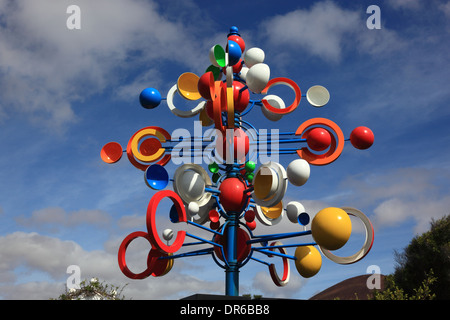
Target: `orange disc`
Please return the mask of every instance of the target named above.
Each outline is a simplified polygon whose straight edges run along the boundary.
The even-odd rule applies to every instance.
[[[122,156],[123,152],[122,147],[119,143],[115,142],[110,142],[103,146],[100,153],[101,157],[101,159],[106,163],[112,164],[120,160]]]

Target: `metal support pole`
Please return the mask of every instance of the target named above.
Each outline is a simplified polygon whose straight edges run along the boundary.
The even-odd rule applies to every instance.
[[[234,213],[230,213],[228,221],[226,233],[227,235],[226,243],[227,241],[227,256],[226,258],[228,262],[225,272],[226,272],[226,295],[231,296],[239,296],[239,269],[237,259],[237,235],[239,220],[239,214]]]

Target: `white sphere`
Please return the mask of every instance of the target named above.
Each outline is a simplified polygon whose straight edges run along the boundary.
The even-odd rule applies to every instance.
[[[289,182],[296,186],[301,186],[305,184],[309,178],[310,174],[310,166],[308,162],[306,160],[302,159],[296,159],[289,164],[286,171],[287,171],[287,175]]]
[[[173,230],[171,229],[165,229],[162,234],[164,240],[169,241],[173,238]]]
[[[205,186],[205,182],[199,173],[191,170],[187,170],[182,176],[181,181],[181,186],[182,190],[187,196],[193,200],[199,200],[204,193]]]
[[[244,55],[244,62],[247,67],[250,68],[253,66],[258,63],[262,63],[263,62],[265,58],[265,54],[263,50],[259,48],[254,47],[247,50]]]
[[[274,95],[268,95],[262,99],[266,100],[269,104],[275,108],[279,109],[283,109],[285,108],[285,104],[283,100],[278,96]],[[263,104],[262,109],[262,111],[265,117],[270,120],[273,121],[277,121],[281,119],[283,115],[273,113],[266,109],[266,108]]]
[[[294,223],[298,223],[298,217],[301,213],[305,212],[305,210],[304,206],[300,203],[296,201],[290,201],[286,206],[286,215],[291,222]]]
[[[191,217],[197,215],[195,214],[199,213],[199,209],[200,210],[199,206],[197,202],[190,202],[188,205],[188,211]]]
[[[247,74],[249,70],[249,68],[244,66],[241,70],[239,76],[242,80],[246,81]]]
[[[258,63],[251,67],[247,73],[246,78],[246,84],[251,91],[258,94],[265,88],[270,78],[270,69],[268,65],[263,63]]]

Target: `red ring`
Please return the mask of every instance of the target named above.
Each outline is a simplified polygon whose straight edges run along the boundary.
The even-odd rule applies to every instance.
[[[130,271],[127,265],[125,257],[126,252],[127,248],[131,242],[135,239],[139,237],[143,237],[144,238],[151,243],[150,238],[148,233],[140,231],[138,231],[130,234],[123,240],[120,246],[118,253],[118,259],[119,267],[123,274],[129,278],[134,279],[142,279],[146,278],[151,275],[153,266],[149,263],[151,259],[149,253],[147,265],[147,269],[142,272],[137,274]]]
[[[283,261],[283,275],[282,279],[279,278],[277,274],[275,265],[270,263],[269,267],[269,271],[272,279],[275,284],[275,285],[280,286],[278,287],[284,286],[288,283],[290,275],[290,267],[289,263],[288,258],[284,257],[282,257]],[[275,241],[270,244],[270,246],[281,245],[283,244],[279,241]],[[279,249],[280,253],[285,254],[287,254],[286,250],[281,247],[277,249]],[[272,251],[276,248],[271,248],[268,250]]]
[[[295,91],[295,98],[293,103],[288,107],[283,109],[279,109],[274,107],[266,100],[262,99],[262,102],[267,110],[273,113],[283,115],[290,113],[295,110],[298,106],[300,102],[301,98],[301,90],[295,82],[290,79],[282,77],[278,77],[280,78],[275,78],[270,80],[267,84],[265,88],[260,92],[263,94],[267,94],[268,90],[273,86],[283,84],[288,86]]]
[[[156,210],[159,203],[163,198],[167,197],[171,199],[177,211],[178,215],[178,222],[185,222],[187,221],[185,208],[181,199],[179,195],[173,191],[169,190],[164,190],[156,193],[151,199],[148,206],[147,211],[146,221],[149,238],[152,246],[165,253],[173,253],[180,249],[183,244],[186,235],[186,231],[178,231],[177,236],[175,240],[172,245],[168,245],[163,242],[159,236],[156,226]]]
[[[126,150],[127,156],[131,164],[132,164],[137,168],[143,171],[144,171],[148,168],[149,164],[143,164],[137,161],[133,155],[131,145],[134,138],[140,131],[147,129],[154,129],[159,131],[166,139],[170,140],[171,136],[167,131],[162,128],[155,126],[150,126],[141,129],[134,133],[132,137],[130,139],[127,145],[127,149]],[[171,158],[171,154],[169,153],[165,155],[156,163],[163,166],[164,166],[169,162]]]
[[[299,156],[299,157],[305,160],[310,164],[319,166],[328,164],[334,161],[339,157],[343,150],[345,141],[343,133],[339,126],[331,120],[323,118],[314,118],[306,121],[299,126],[295,134],[296,135],[302,135],[302,138],[306,138],[310,129],[307,128],[316,125],[322,125],[326,126],[332,130],[335,134],[333,134],[329,129],[323,128],[330,133],[331,139],[331,144],[329,150],[324,154],[316,154],[311,152],[306,146],[296,152]],[[335,136],[337,137],[337,143]]]

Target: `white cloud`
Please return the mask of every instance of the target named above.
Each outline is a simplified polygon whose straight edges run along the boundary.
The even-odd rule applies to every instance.
[[[283,15],[279,15],[265,21],[262,26],[266,37],[271,46],[294,49],[295,55],[290,58],[297,60],[302,51],[330,62],[339,62],[348,50],[354,50],[373,55],[395,51],[403,45],[397,34],[383,26],[381,30],[368,30],[362,12],[343,8],[330,1],[316,2],[310,9],[301,9],[289,12]]]
[[[396,9],[409,9],[414,10],[419,8],[421,4],[420,2],[422,1],[418,0],[388,0],[389,5]]]
[[[132,280],[125,277],[121,272],[117,264],[117,249],[120,243],[118,239],[104,245],[114,251],[87,251],[73,241],[63,241],[57,238],[45,236],[35,233],[16,232],[0,237],[0,296],[4,299],[42,299],[55,298],[64,292],[64,286],[69,275],[66,271],[69,265],[79,265],[81,272],[81,280],[96,277],[109,284],[122,287],[128,284],[123,292],[126,299],[176,299],[199,292],[205,292],[218,294],[223,293],[223,281],[206,281],[197,276],[191,271],[189,275],[183,274],[183,262],[176,261],[173,269],[168,276],[170,280],[166,277],[156,278],[152,277],[142,280]],[[127,262],[136,265],[136,260],[146,261],[146,250],[131,250],[129,255],[127,251]],[[31,273],[44,274],[46,279],[39,281],[21,281]],[[143,245],[138,243],[135,249],[139,249]]]
[[[111,220],[110,217],[107,213],[100,210],[88,210],[84,209],[68,213],[63,209],[59,207],[51,207],[38,210],[32,212],[31,217],[19,216],[14,220],[21,225],[30,227],[31,226],[38,229],[50,226],[65,227],[72,227],[84,224],[88,224],[98,226],[108,226]]]
[[[139,76],[141,85],[149,82],[152,74],[159,76],[150,69],[151,74],[141,68],[150,62],[159,61],[174,61],[193,66],[196,62],[194,51],[195,41],[191,41],[191,36],[188,28],[173,20],[169,20],[159,14],[157,6],[152,1],[126,0],[110,1],[105,0],[91,1],[81,0],[76,2],[81,10],[81,30],[67,30],[66,19],[70,16],[65,12],[71,1],[54,1],[50,0],[32,1],[2,1],[0,15],[0,78],[0,114],[4,120],[17,112],[42,125],[58,129],[77,120],[77,112],[74,108],[74,102],[78,102],[97,94],[101,94],[106,87],[113,85],[122,95],[126,93],[126,89],[120,90],[122,84],[125,88],[129,85],[125,79],[121,79],[118,71],[143,72],[144,76]]]
[[[342,183],[347,189],[352,191],[349,202],[361,207],[374,206],[373,213],[369,218],[372,220],[375,228],[391,227],[400,225],[406,222],[412,222],[414,226],[414,232],[418,234],[427,231],[432,218],[439,218],[449,213],[450,201],[450,196],[446,195],[446,191],[442,189],[442,179],[448,178],[449,174],[446,170],[437,170],[421,168],[404,168],[400,169],[393,169],[383,174],[375,174],[364,177],[359,176],[350,178],[346,180]]]
[[[266,33],[269,41],[275,45],[282,46],[298,47],[304,50],[327,60],[336,61],[340,59],[345,35],[354,31],[355,28],[360,20],[357,13],[342,9],[331,1],[315,3],[310,10],[298,10],[290,12],[284,15],[278,15],[263,24]]]

